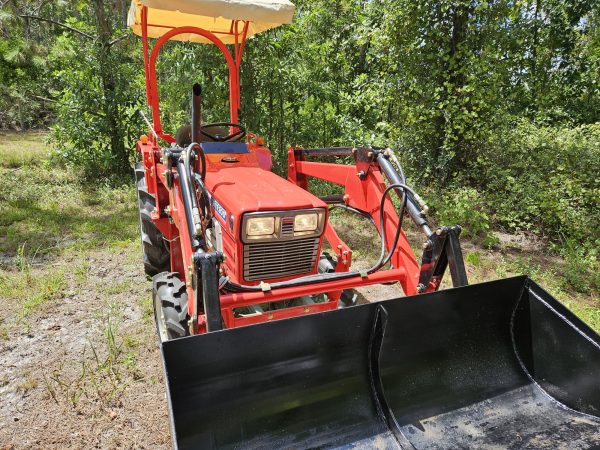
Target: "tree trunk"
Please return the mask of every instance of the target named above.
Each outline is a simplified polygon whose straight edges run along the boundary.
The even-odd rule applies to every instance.
[[[473,5],[463,0],[456,3],[452,13],[452,30],[449,54],[449,61],[454,62],[450,66],[448,72],[448,80],[452,87],[453,91],[452,95],[458,98],[462,95],[462,89],[466,85],[465,67],[468,62],[466,56],[467,53],[465,47],[467,38],[469,17],[473,11]],[[452,130],[454,140],[453,149],[455,156],[455,165],[462,166],[469,157],[466,153],[466,145],[463,131],[456,133]],[[448,175],[449,170],[444,173]],[[470,109],[469,104],[466,109]]]
[[[98,34],[98,41],[96,45],[97,56],[99,64],[99,74],[102,84],[104,101],[102,106],[104,111],[110,136],[111,148],[111,153],[118,163],[121,170],[126,171],[128,166],[128,157],[124,143],[124,133],[122,127],[119,108],[116,99],[116,84],[111,59],[111,47],[110,42],[112,38],[112,30],[111,25],[106,15],[104,7],[104,0],[94,0],[93,4]]]

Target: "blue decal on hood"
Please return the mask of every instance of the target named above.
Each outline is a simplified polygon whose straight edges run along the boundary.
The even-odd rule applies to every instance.
[[[222,219],[226,224],[226,222],[227,213],[224,207],[213,197],[211,197],[211,204],[214,210]]]

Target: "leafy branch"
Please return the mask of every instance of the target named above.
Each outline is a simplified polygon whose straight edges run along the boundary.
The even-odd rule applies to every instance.
[[[31,15],[25,14],[20,14],[19,17],[31,19],[50,23],[66,29],[89,39],[95,39],[95,37],[91,35],[80,30],[65,24],[54,20],[38,16]]]

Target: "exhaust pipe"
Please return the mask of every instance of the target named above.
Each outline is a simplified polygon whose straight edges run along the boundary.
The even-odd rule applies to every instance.
[[[192,143],[201,143],[201,95],[202,91],[201,87],[199,83],[194,83],[192,90],[192,114],[191,131]]]

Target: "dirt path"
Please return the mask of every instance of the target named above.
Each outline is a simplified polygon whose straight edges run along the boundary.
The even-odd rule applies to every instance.
[[[97,250],[86,256],[85,273],[66,273],[63,295],[44,304],[26,317],[20,317],[22,306],[4,298],[1,319],[8,335],[0,343],[0,449],[99,448],[170,448],[170,441],[165,396],[159,352],[150,315],[150,284],[142,274],[137,244],[118,250]],[[70,268],[71,261],[67,259],[58,263]]]

